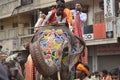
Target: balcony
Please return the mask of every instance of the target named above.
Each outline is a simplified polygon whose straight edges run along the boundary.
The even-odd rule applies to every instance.
[[[90,25],[84,28],[84,39],[86,43],[88,46],[91,45],[96,45],[105,44],[118,43],[118,38],[120,38],[120,17],[116,17],[116,21],[114,22],[113,23],[113,31],[111,32],[107,32],[106,29],[106,25],[105,27],[104,23]]]

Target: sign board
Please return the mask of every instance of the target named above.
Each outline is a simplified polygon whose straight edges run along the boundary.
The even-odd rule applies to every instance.
[[[96,52],[97,50],[97,55],[111,55],[120,54],[120,45],[118,44],[108,44],[104,45],[101,45],[97,46]]]
[[[115,11],[114,8],[114,0],[104,0],[104,15],[106,26],[106,33],[107,37],[106,35],[107,38],[112,38],[113,36],[113,28],[114,14],[115,14],[114,11]]]

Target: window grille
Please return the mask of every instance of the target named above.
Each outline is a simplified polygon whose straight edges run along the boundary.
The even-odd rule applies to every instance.
[[[33,0],[21,0],[21,5],[25,5],[33,3]]]

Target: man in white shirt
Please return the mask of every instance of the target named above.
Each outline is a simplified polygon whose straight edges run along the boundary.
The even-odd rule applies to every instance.
[[[35,34],[38,30],[41,25],[42,27],[41,23],[42,24],[46,16],[44,13],[40,12],[39,17],[34,27],[34,32]]]
[[[73,17],[74,19],[75,17],[77,12],[80,12],[80,19],[83,23],[84,22],[87,20],[87,14],[82,12],[81,10],[82,10],[81,4],[77,3],[75,5],[75,10],[71,10]]]
[[[74,31],[77,31],[79,29],[75,27],[76,22],[75,19],[78,13],[79,13],[79,15],[80,21],[79,21],[81,25],[79,25],[82,29],[82,33],[83,35],[83,30],[84,22],[86,22],[87,18],[87,14],[82,12],[82,10],[81,12],[82,8],[81,4],[77,3],[75,5],[75,10],[71,10],[72,15],[73,17],[73,21]],[[80,34],[80,32],[77,33]]]

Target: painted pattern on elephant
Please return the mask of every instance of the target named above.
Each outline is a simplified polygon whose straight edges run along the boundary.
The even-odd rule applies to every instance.
[[[51,29],[53,30],[48,29],[40,33],[38,37],[40,38],[39,42],[41,46],[42,50],[42,54],[45,59],[45,62],[49,65],[53,65],[53,63],[59,63],[60,61],[59,62],[60,58],[59,60],[61,54],[60,53],[60,52],[65,46],[69,44],[68,42],[70,41],[70,36],[67,36],[69,35],[61,30],[63,29],[56,29],[58,30]],[[65,59],[67,56],[68,55],[64,55],[62,59],[63,64],[66,60]],[[58,64],[59,66],[61,65],[59,64]]]

